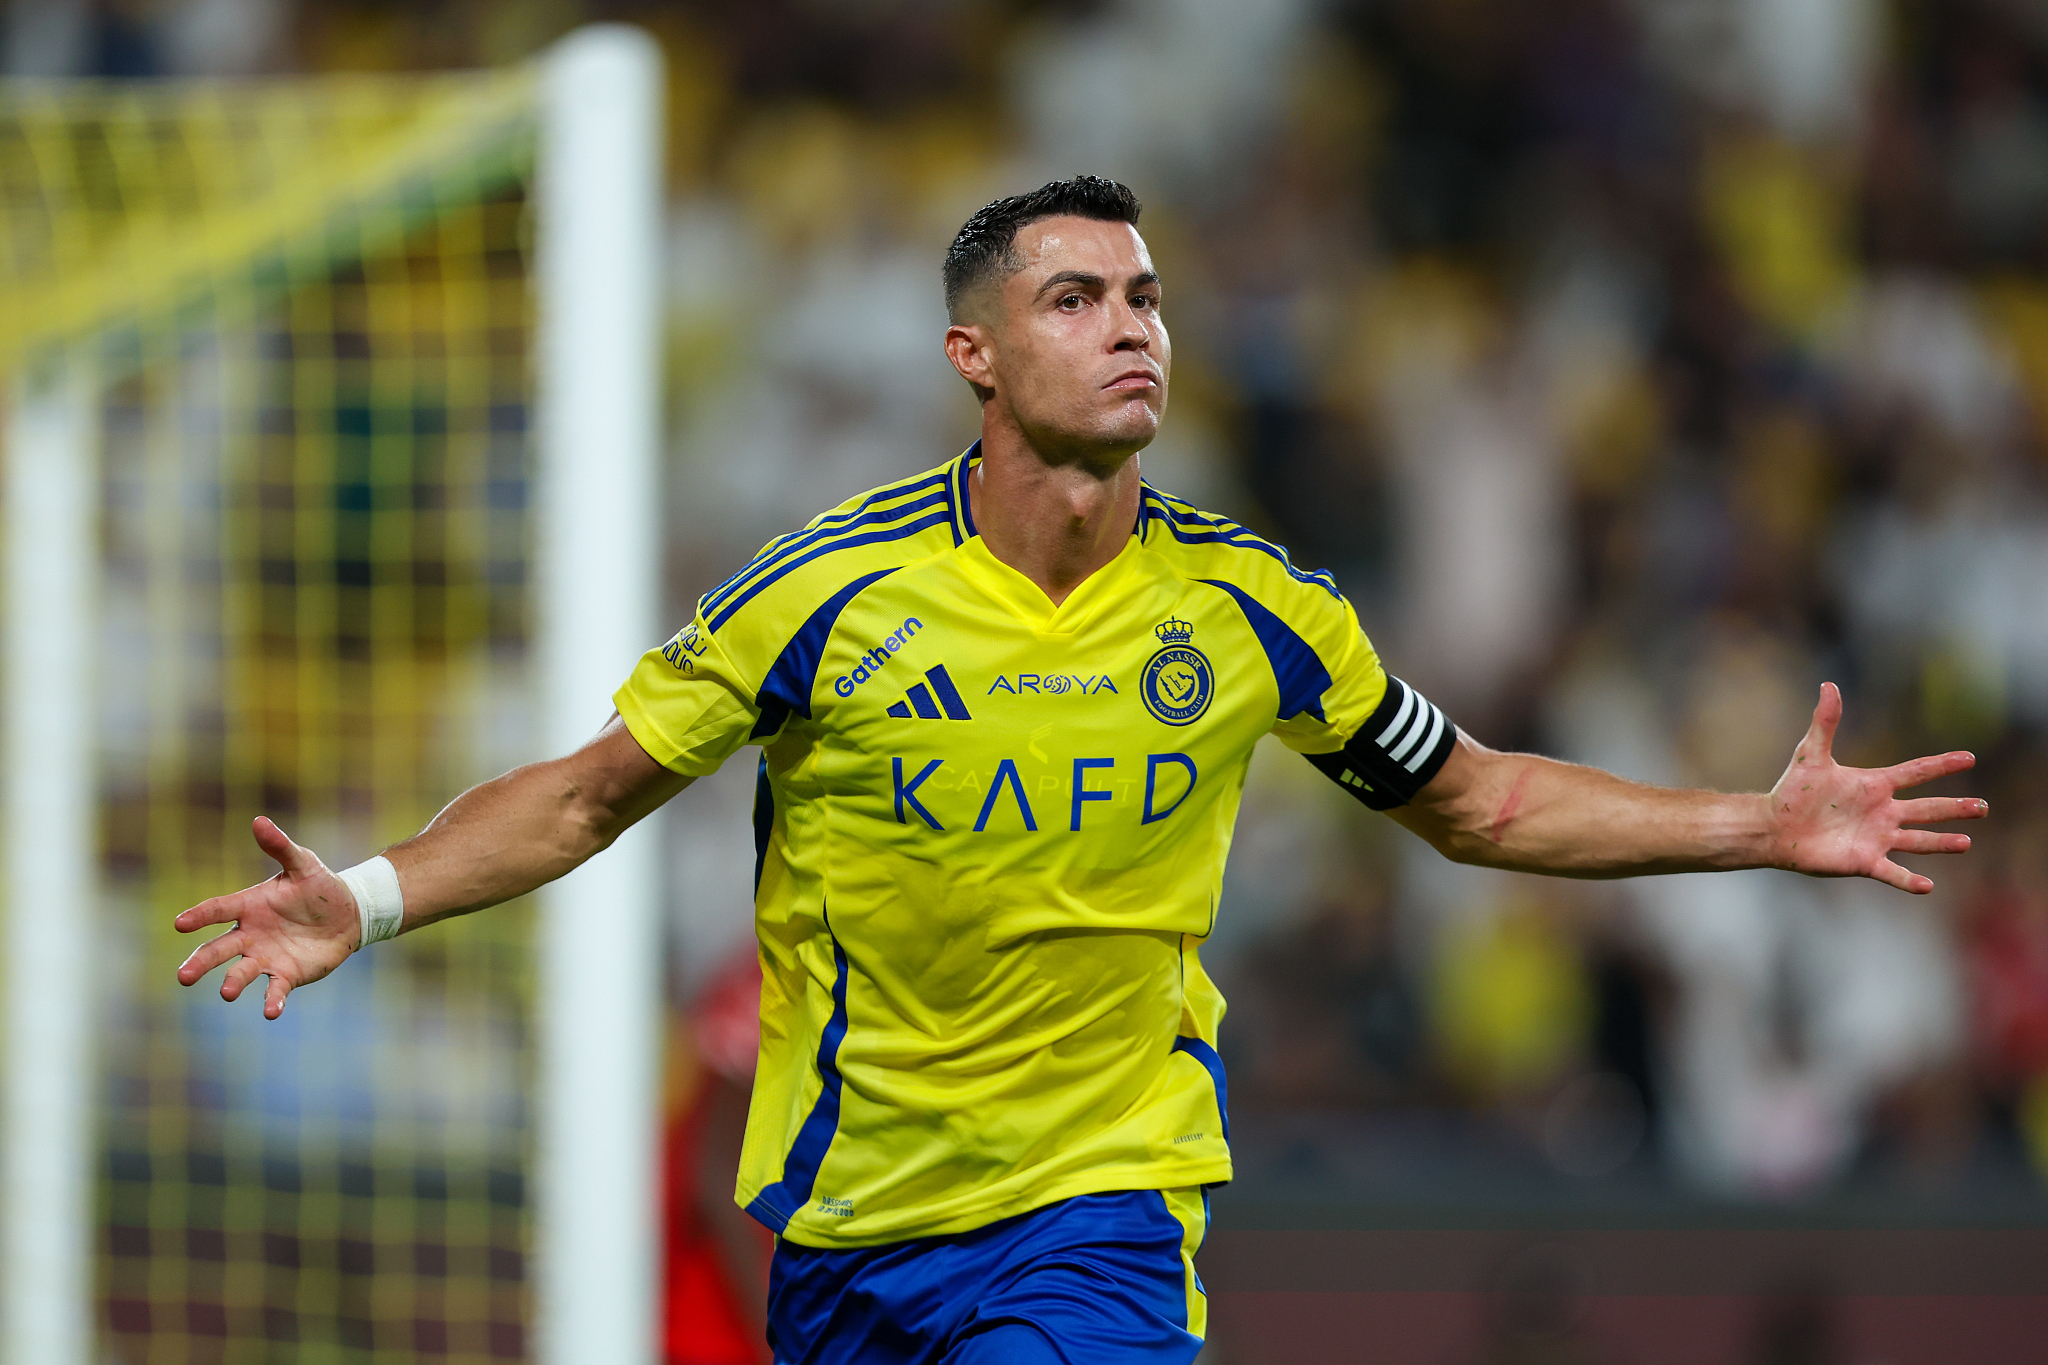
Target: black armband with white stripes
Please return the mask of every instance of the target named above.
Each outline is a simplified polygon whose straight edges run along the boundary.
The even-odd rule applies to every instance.
[[[1386,693],[1380,705],[1340,751],[1304,757],[1370,808],[1381,811],[1406,804],[1436,775],[1456,745],[1457,730],[1443,712],[1406,684],[1389,674]]]

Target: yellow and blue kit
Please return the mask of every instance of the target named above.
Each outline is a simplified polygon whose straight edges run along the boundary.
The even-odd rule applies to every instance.
[[[757,805],[757,926],[763,969],[761,1054],[737,1197],[753,1216],[805,1248],[847,1249],[959,1234],[1084,1194],[1195,1189],[1230,1179],[1224,1079],[1215,1045],[1224,1002],[1200,967],[1251,751],[1270,732],[1378,808],[1404,801],[1440,768],[1457,734],[1439,710],[1383,670],[1352,609],[1326,574],[1306,572],[1241,526],[1144,487],[1139,517],[1120,553],[1057,605],[976,535],[966,489],[979,447],[942,467],[859,496],[777,541],[701,601],[694,621],[643,659],[614,698],[627,728],[654,758],[681,775],[706,775],[750,742],[764,749]]]

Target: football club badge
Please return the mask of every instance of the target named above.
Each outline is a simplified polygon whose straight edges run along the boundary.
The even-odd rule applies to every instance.
[[[1214,674],[1209,659],[1191,645],[1193,625],[1171,618],[1154,629],[1164,647],[1152,656],[1143,670],[1140,690],[1145,706],[1158,719],[1170,725],[1187,725],[1206,712],[1214,693]]]

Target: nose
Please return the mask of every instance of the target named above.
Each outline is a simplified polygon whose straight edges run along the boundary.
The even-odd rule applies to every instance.
[[[1126,301],[1117,313],[1118,323],[1112,349],[1118,351],[1148,351],[1151,340],[1151,330],[1135,310]]]

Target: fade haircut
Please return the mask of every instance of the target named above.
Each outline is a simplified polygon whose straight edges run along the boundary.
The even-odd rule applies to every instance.
[[[964,302],[987,281],[1006,277],[1024,264],[1014,249],[1014,237],[1023,226],[1048,217],[1067,216],[1137,225],[1142,205],[1130,188],[1112,180],[1086,174],[1048,183],[1035,190],[995,201],[974,213],[959,230],[946,255],[942,271],[948,322],[961,322]]]

